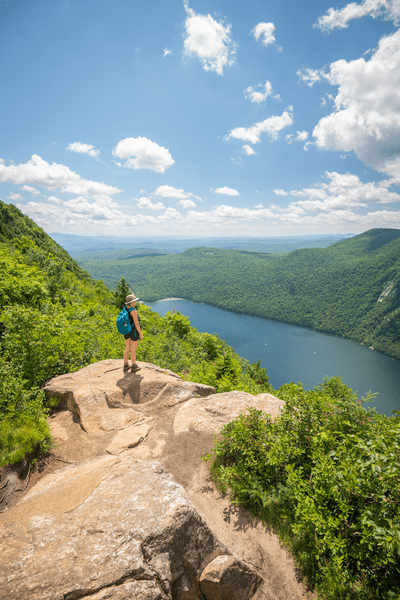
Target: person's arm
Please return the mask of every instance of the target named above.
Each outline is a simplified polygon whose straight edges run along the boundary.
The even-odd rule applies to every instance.
[[[135,325],[136,328],[139,334],[140,339],[143,340],[143,336],[139,322],[136,309],[135,311],[134,309],[131,314],[132,314]]]

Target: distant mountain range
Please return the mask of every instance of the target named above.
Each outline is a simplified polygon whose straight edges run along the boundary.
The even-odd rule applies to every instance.
[[[72,255],[79,260],[87,260],[91,258],[125,258],[130,255],[155,255],[182,252],[190,248],[204,246],[224,249],[243,250],[261,252],[286,252],[302,248],[321,247],[326,247],[342,240],[353,236],[353,234],[333,235],[312,235],[306,236],[261,238],[255,237],[188,238],[175,237],[134,238],[110,236],[82,236],[52,232],[51,237]]]

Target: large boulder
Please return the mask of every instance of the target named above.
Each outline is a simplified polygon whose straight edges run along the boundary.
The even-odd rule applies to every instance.
[[[100,600],[163,600],[172,599],[172,588],[175,582],[184,576],[192,587],[192,592],[201,598],[200,587],[208,584],[210,578],[202,575],[210,564],[219,556],[227,557],[230,565],[221,574],[221,591],[238,585],[238,574],[245,573],[242,583],[244,599],[250,598],[262,581],[255,571],[236,559],[231,560],[229,551],[219,541],[194,508],[185,491],[157,462],[144,462],[127,455],[123,459],[109,455],[72,467],[65,468],[45,477],[13,508],[3,513],[0,526],[0,597],[9,600],[57,600],[85,598]],[[217,598],[218,582],[211,594],[205,593],[207,600]]]
[[[259,582],[255,579],[253,569],[244,564],[231,555],[219,555],[208,564],[203,571],[200,577],[200,588],[207,600],[251,600],[259,586]]]
[[[49,396],[58,398],[66,403],[69,410],[76,414],[80,421],[81,426],[88,434],[98,434],[102,432],[123,429],[142,419],[144,414],[153,414],[197,396],[206,396],[216,392],[213,387],[185,381],[175,373],[148,363],[139,363],[141,370],[134,372],[123,372],[123,361],[108,359],[88,366],[78,371],[53,378],[43,388]]]
[[[254,396],[248,393],[240,391],[233,391],[229,392],[209,395],[207,398],[198,398],[189,400],[178,409],[174,421],[174,431],[175,435],[186,432],[192,431],[212,433],[218,433],[223,426],[232,421],[242,413],[246,413],[247,407],[255,408],[265,412],[274,418],[280,414],[285,402],[268,393],[264,393]]]

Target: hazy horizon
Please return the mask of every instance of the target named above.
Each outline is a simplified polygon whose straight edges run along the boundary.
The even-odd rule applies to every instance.
[[[228,239],[232,238],[237,239],[290,239],[307,238],[330,237],[339,237],[353,236],[358,234],[351,233],[335,234],[336,233],[328,234],[317,234],[292,235],[280,236],[257,236],[240,234],[242,235],[213,236],[201,235],[192,235],[188,236],[184,235],[157,235],[141,236],[133,238],[137,241],[143,239],[198,239]],[[72,234],[53,231],[55,232],[49,232],[48,235],[71,236],[87,238],[107,238],[128,239],[132,236],[122,235],[119,236],[114,234],[106,235],[104,234],[92,235]]]

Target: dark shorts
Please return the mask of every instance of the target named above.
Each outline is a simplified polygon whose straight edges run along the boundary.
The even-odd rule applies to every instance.
[[[124,334],[124,338],[126,339],[130,339],[133,341],[138,341],[139,339],[139,335],[136,329],[134,328],[133,328],[130,334]]]

